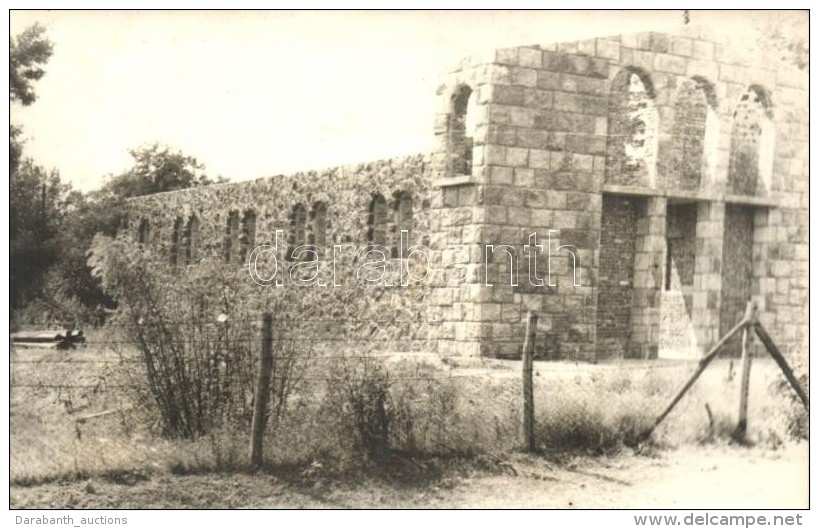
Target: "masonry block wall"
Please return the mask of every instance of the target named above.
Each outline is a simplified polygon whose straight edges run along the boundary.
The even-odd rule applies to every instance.
[[[696,203],[669,203],[667,211],[666,254],[664,277],[664,285],[661,302],[660,350],[667,356],[682,358],[694,358],[698,356],[697,341],[694,325],[694,278],[696,266],[696,236],[698,208]]]
[[[752,296],[760,305],[762,321],[780,343],[797,346],[806,343],[808,166],[807,75],[778,65],[776,60],[733,47],[726,37],[688,25],[677,34],[642,33],[568,43],[508,48],[465,59],[441,77],[434,131],[435,149],[424,156],[311,174],[167,194],[133,201],[131,235],[143,239],[157,231],[140,228],[141,218],[162,219],[162,240],[187,241],[200,234],[199,250],[218,252],[219,241],[254,231],[258,240],[275,226],[289,225],[309,241],[312,217],[326,218],[326,237],[332,241],[389,239],[388,232],[377,227],[393,218],[412,218],[414,242],[428,241],[435,269],[459,262],[442,274],[452,281],[433,281],[416,307],[424,313],[429,341],[441,355],[519,356],[527,311],[537,311],[540,317],[536,354],[538,358],[590,360],[696,355],[711,346],[737,319],[740,307]],[[255,214],[248,226],[227,221],[231,209],[242,215],[249,207]],[[198,226],[173,218],[178,210],[197,217]],[[317,196],[327,209],[311,211]],[[293,213],[296,200],[307,209]],[[249,245],[238,241],[238,255]],[[189,261],[197,256],[182,247]]]
[[[566,245],[581,262],[584,281],[578,289],[565,280],[574,272],[559,258],[552,261],[557,288],[526,283],[526,259],[518,259],[518,283],[510,288],[506,253],[495,252],[485,271],[492,283],[490,318],[482,321],[483,353],[504,356],[519,355],[520,339],[504,344],[506,335],[521,336],[526,310],[538,310],[544,323],[544,355],[592,360],[613,357],[679,356],[679,348],[700,352],[719,340],[720,332],[737,322],[736,299],[758,296],[767,308],[766,320],[792,339],[796,328],[776,315],[780,308],[791,314],[793,305],[771,292],[805,291],[804,264],[769,262],[779,256],[763,242],[772,239],[791,248],[805,224],[805,117],[792,120],[797,108],[805,108],[805,76],[777,67],[776,61],[731,48],[726,39],[699,28],[685,28],[680,35],[649,33],[551,45],[511,48],[465,62],[444,80],[449,90],[466,81],[463,70],[482,72],[469,88],[480,93],[474,108],[478,123],[474,137],[471,180],[452,180],[451,186],[475,186],[488,213],[482,227],[489,241],[512,246],[519,256],[533,233],[551,232],[554,246]],[[734,206],[753,210],[754,222],[766,224],[765,234],[753,232],[749,244],[766,263],[744,263],[747,251],[732,255],[736,240],[724,229],[733,219],[724,212]],[[636,220],[622,237],[611,234],[614,223],[602,206],[607,196],[634,199]],[[667,233],[668,203],[685,205],[685,236]],[[621,241],[633,240],[633,266],[628,272],[613,275],[611,262],[630,258]],[[781,227],[778,239],[772,226],[781,217],[799,217],[794,228]],[[628,316],[612,309],[629,296]],[[774,273],[781,274],[781,282],[759,282]],[[789,191],[794,179],[801,179],[798,194]],[[792,267],[802,268],[798,278],[784,272]],[[621,283],[629,285],[628,292],[616,292]]]
[[[597,359],[623,358],[629,355],[629,341],[631,334],[631,311],[634,288],[635,258],[637,245],[635,227],[638,221],[638,212],[644,208],[644,198],[613,195],[603,196],[598,279],[598,302],[596,319],[597,335]]]
[[[220,184],[146,196],[129,200],[128,227],[119,236],[133,238],[177,267],[177,273],[184,274],[190,266],[212,266],[213,272],[247,270],[248,256],[257,245],[275,245],[279,276],[284,286],[258,286],[258,299],[276,299],[277,289],[308,288],[319,289],[322,295],[314,313],[315,317],[339,315],[354,319],[347,306],[334,295],[332,259],[333,245],[354,246],[360,251],[375,245],[383,246],[389,266],[384,279],[397,287],[385,289],[403,322],[413,322],[400,327],[401,344],[398,340],[391,346],[429,350],[428,340],[439,320],[428,314],[429,300],[427,289],[403,289],[399,287],[399,267],[408,263],[394,256],[402,228],[409,230],[410,244],[430,245],[429,234],[435,196],[430,185],[431,158],[422,154],[407,157],[264,178],[248,182]],[[284,279],[300,260],[289,260],[288,255],[294,247],[311,244],[327,251],[320,256],[320,277],[326,286],[294,286]],[[316,338],[337,337],[346,321],[343,317],[335,329],[329,324]],[[369,287],[362,287],[359,294],[365,298],[380,299],[385,293]],[[402,223],[402,205],[414,205],[411,222]],[[353,262],[352,250],[339,251],[340,263]],[[339,277],[339,283],[347,284],[351,277]],[[376,204],[384,205],[380,212],[373,210]],[[247,282],[253,281],[248,271],[244,276]],[[281,239],[276,240],[276,230],[281,230]]]

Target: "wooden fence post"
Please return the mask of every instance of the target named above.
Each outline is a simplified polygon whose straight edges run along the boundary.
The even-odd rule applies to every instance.
[[[529,310],[526,326],[526,334],[523,349],[523,391],[524,403],[523,412],[524,440],[527,452],[535,452],[534,423],[534,406],[533,383],[533,358],[538,317],[537,313]]]
[[[756,333],[765,346],[770,355],[772,356],[782,371],[788,381],[802,402],[806,410],[809,410],[809,400],[807,395],[788,364],[784,357],[778,349],[769,335],[759,322],[755,322],[754,329]]]
[[[752,325],[756,322],[756,305],[753,301],[749,301],[746,311],[745,316],[747,323],[742,332],[742,355],[741,359],[742,365],[741,371],[739,409],[737,426],[732,437],[737,441],[744,441],[747,430],[747,414],[749,391],[749,385],[751,365],[752,361],[748,345]]]
[[[272,349],[272,317],[271,313],[265,313],[263,317],[261,339],[261,354],[255,394],[251,433],[251,452],[250,461],[251,469],[257,469],[263,465],[263,441],[267,418],[267,412],[273,360]]]
[[[640,443],[649,438],[662,421],[666,418],[711,362],[718,354],[724,344],[747,325],[747,321],[744,317],[739,323],[730,330],[701,358],[695,371],[666,408],[657,418],[652,426],[647,429],[638,437],[637,442]]]

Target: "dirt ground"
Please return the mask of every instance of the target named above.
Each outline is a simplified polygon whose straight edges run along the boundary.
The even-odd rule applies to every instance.
[[[11,508],[704,508],[808,508],[808,443],[785,444],[778,450],[725,446],[693,447],[660,451],[650,455],[623,454],[612,457],[578,457],[555,462],[548,458],[514,455],[493,471],[462,467],[415,472],[410,479],[398,480],[373,474],[343,479],[322,477],[320,469],[307,469],[296,473],[220,474],[176,476],[168,474],[147,475],[126,473],[70,482],[58,482],[32,486],[12,486],[10,491]]]

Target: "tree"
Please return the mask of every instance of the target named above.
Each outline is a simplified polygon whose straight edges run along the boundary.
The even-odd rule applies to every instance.
[[[19,35],[15,37],[10,37],[10,53],[9,57],[10,75],[9,79],[10,95],[10,101],[20,103],[24,105],[29,105],[35,101],[36,97],[33,86],[34,81],[41,79],[45,73],[43,66],[47,63],[53,52],[53,45],[45,36],[45,28],[38,23],[27,28]]]
[[[71,192],[70,186],[61,181],[59,173],[55,170],[49,171],[37,165],[30,158],[21,162],[18,169],[10,174],[9,199],[11,308],[19,308],[28,300],[40,295],[43,275],[54,262],[57,251],[57,240],[62,225],[68,212],[67,198]]]
[[[18,170],[22,156],[22,142],[19,138],[19,136],[22,132],[21,128],[10,124],[9,156],[10,172],[12,174]]]
[[[10,66],[9,89],[10,102],[17,102],[26,106],[32,104],[37,98],[32,84],[44,76],[45,72],[43,67],[53,53],[53,45],[45,36],[45,28],[37,23],[25,29],[18,37],[10,37],[9,68]],[[13,173],[18,170],[22,154],[23,144],[19,137],[22,132],[21,128],[10,123],[9,158],[10,172]]]
[[[114,237],[122,222],[122,212],[126,210],[125,200],[132,197],[214,183],[204,173],[204,166],[193,157],[157,144],[131,150],[134,166],[118,176],[109,176],[102,189],[83,194],[64,186],[46,195],[60,198],[56,212],[47,214],[52,220],[46,228],[28,238],[27,243],[17,252],[12,251],[13,285],[15,273],[21,278],[28,272],[31,277],[19,282],[21,291],[14,297],[12,307],[19,307],[36,297],[36,302],[29,305],[62,320],[100,320],[102,308],[114,308],[114,300],[103,291],[99,282],[93,275],[87,261],[92,240],[97,233]],[[32,178],[32,162],[28,159],[22,163],[19,176],[12,180],[12,239],[24,230],[17,226],[36,226],[37,210],[28,205],[36,202],[43,178]]]
[[[809,71],[809,39],[808,25],[809,21],[807,11],[802,11],[771,12],[760,18],[760,22],[757,27],[759,34],[757,45],[762,49],[775,52],[780,60],[804,71]]]
[[[103,187],[103,191],[110,196],[122,199],[162,192],[207,185],[215,182],[204,174],[204,166],[191,156],[184,155],[181,151],[171,152],[170,147],[154,144],[129,151],[135,162],[133,167],[120,175],[110,177]],[[217,182],[225,181],[220,178]]]

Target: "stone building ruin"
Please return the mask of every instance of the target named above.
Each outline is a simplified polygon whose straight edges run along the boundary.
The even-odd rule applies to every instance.
[[[401,230],[409,231],[413,243],[427,245],[440,263],[457,253],[471,257],[463,269],[476,281],[461,285],[431,284],[417,308],[429,324],[424,331],[432,349],[442,355],[518,357],[528,309],[540,313],[536,358],[596,361],[619,358],[697,357],[739,320],[749,299],[757,300],[762,323],[784,347],[807,344],[808,265],[808,75],[758,54],[752,55],[706,29],[686,26],[679,34],[642,33],[550,45],[513,47],[465,60],[442,76],[437,92],[434,151],[400,158],[153,195],[131,200],[127,228],[120,234],[165,255],[171,264],[193,266],[206,255],[229,266],[243,266],[254,246],[271,242],[276,229],[287,231],[286,250],[305,244],[326,245],[353,243],[386,246],[392,259],[400,259]],[[533,232],[561,251],[536,265],[541,277],[550,272],[554,286],[536,286],[528,282],[524,248]],[[487,254],[487,245],[510,245],[519,255],[516,263],[504,251]],[[577,261],[581,272],[581,286],[574,285]]]

